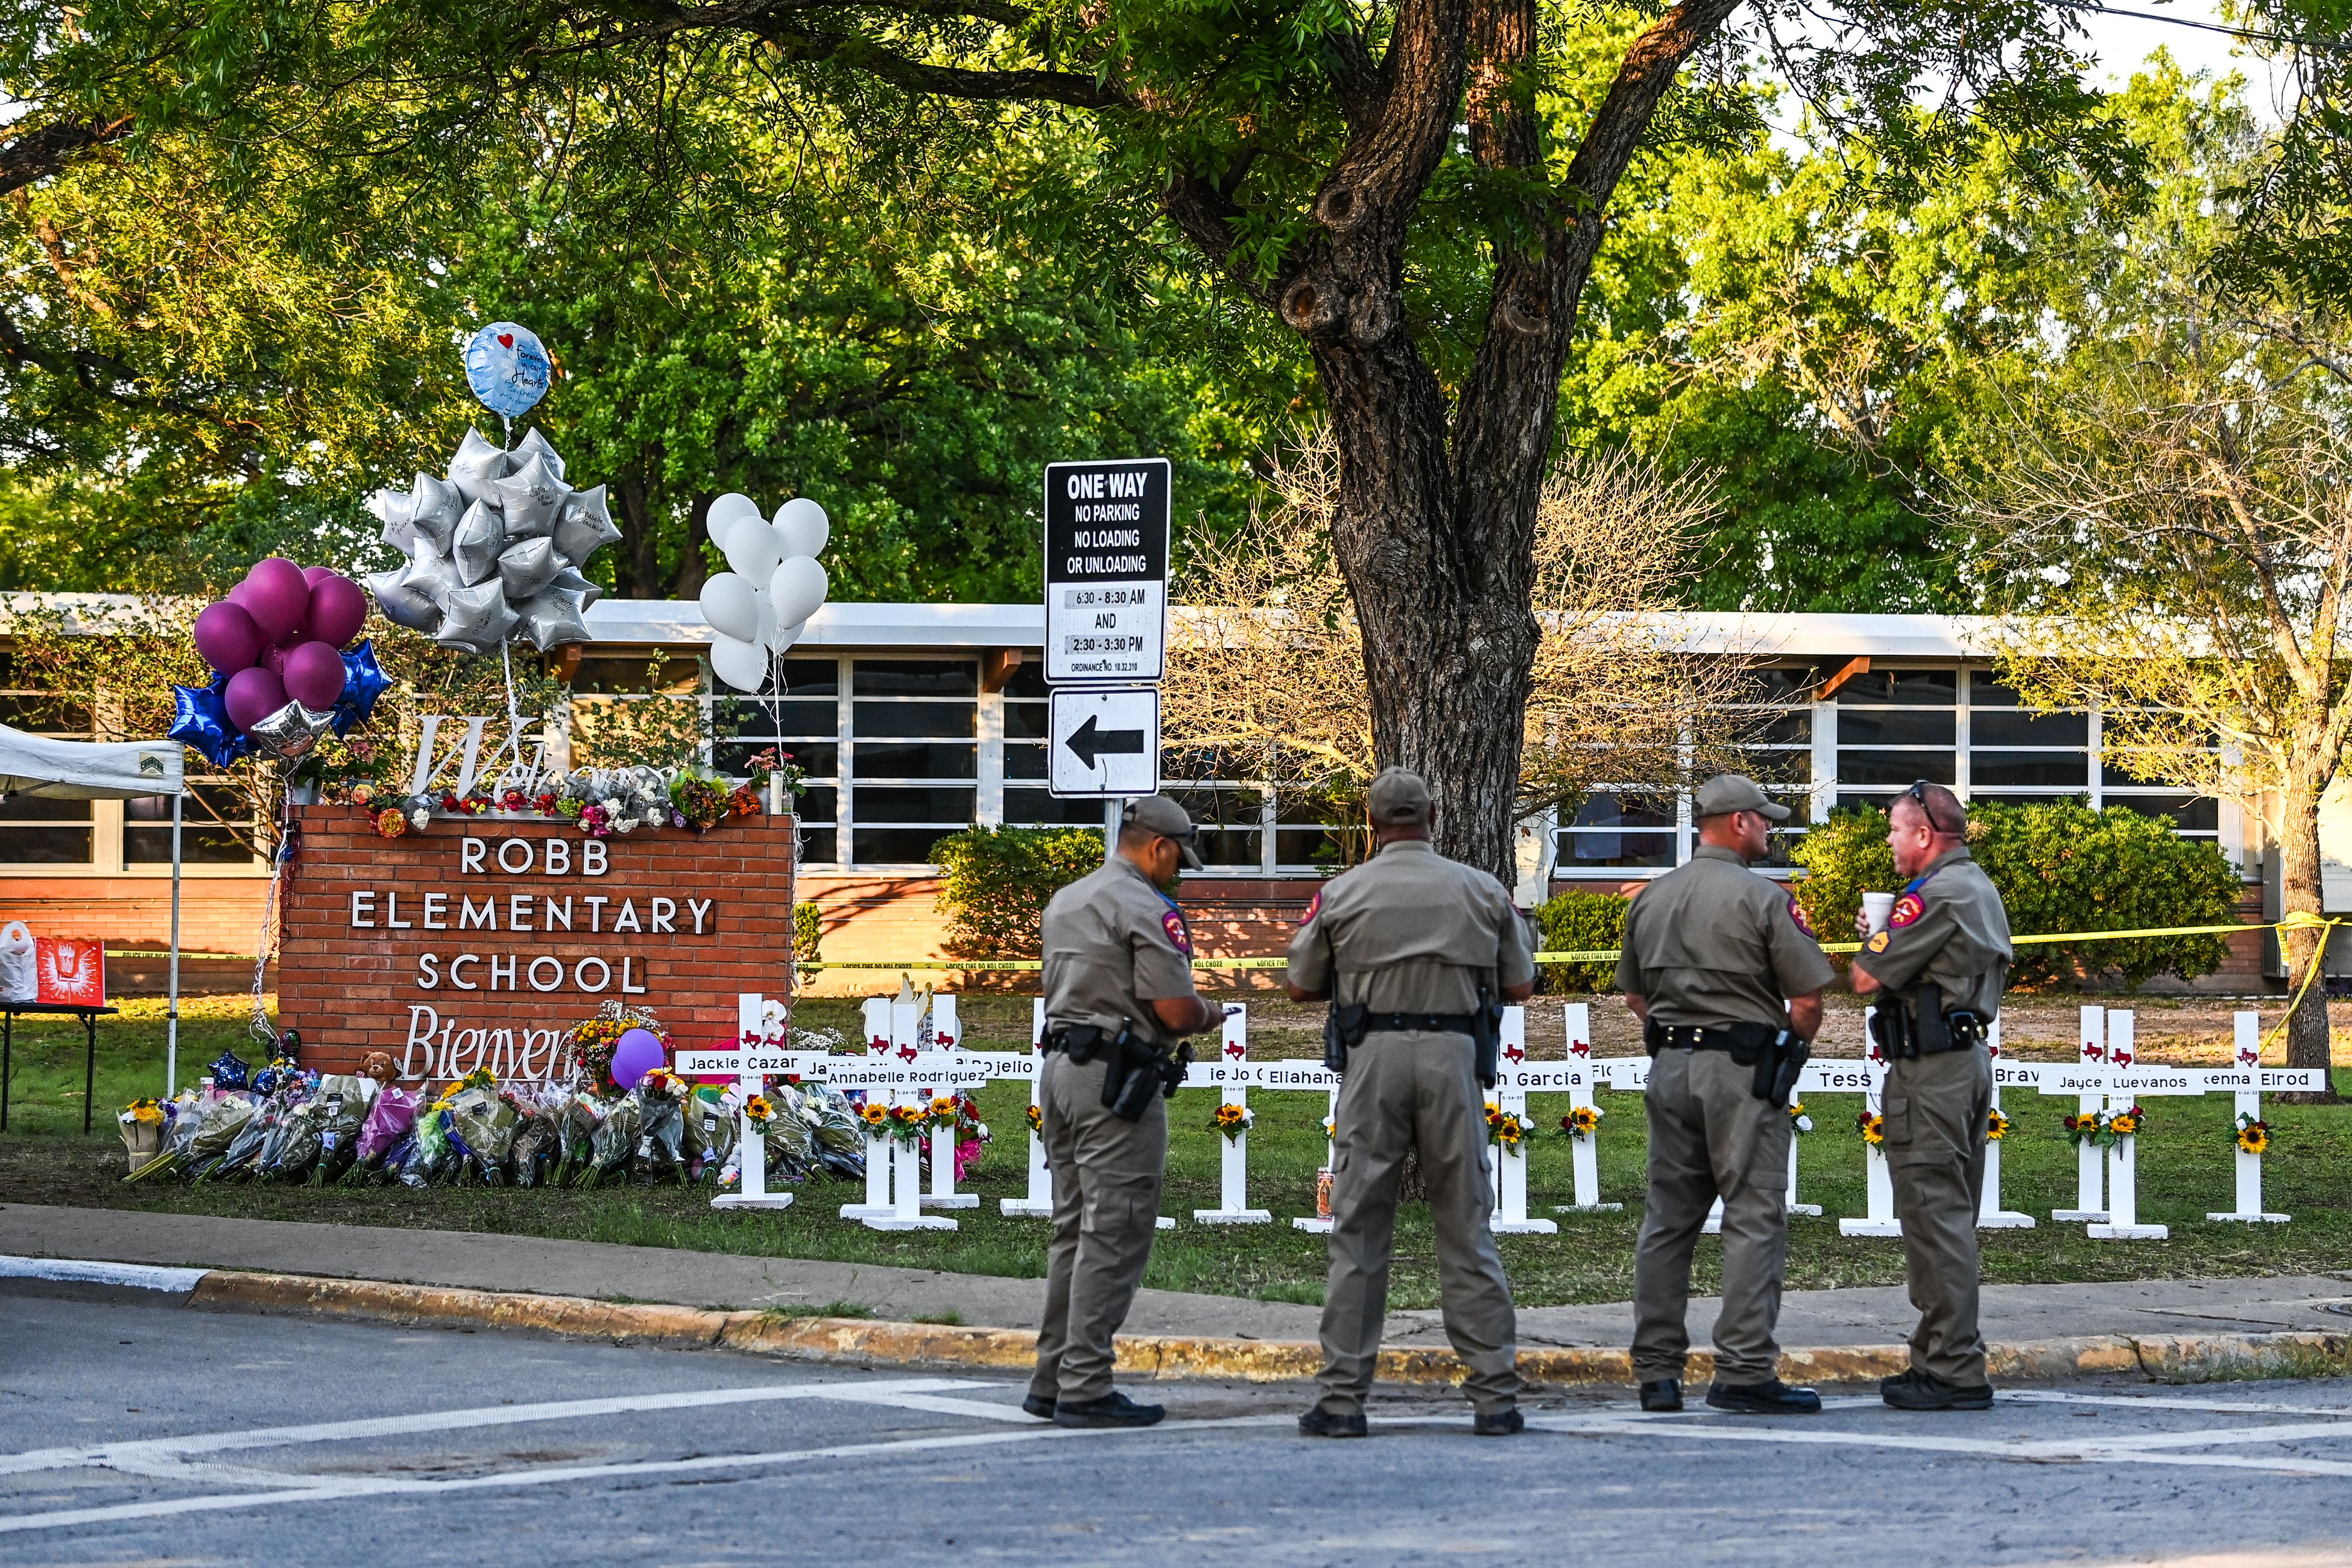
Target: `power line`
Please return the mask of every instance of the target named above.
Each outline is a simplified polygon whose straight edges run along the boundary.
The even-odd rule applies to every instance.
[[[2342,40],[2305,38],[2268,30],[2243,27],[2099,4],[2092,0],[2060,0],[2059,8],[2152,21],[2196,30],[2222,34],[2241,40],[2273,44],[2299,48],[2337,52],[2352,49],[2352,45]]]

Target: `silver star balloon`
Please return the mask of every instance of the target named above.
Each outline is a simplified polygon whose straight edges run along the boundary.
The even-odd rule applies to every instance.
[[[468,504],[492,499],[491,482],[512,472],[515,465],[513,455],[490,443],[471,426],[448,468],[449,483],[457,488]]]
[[[492,488],[502,512],[509,540],[546,535],[552,531],[560,506],[570,490],[536,453],[511,476],[493,481]]]
[[[537,427],[527,432],[512,450],[519,461],[527,462],[534,454],[545,463],[550,473],[560,481],[564,477],[566,463]]]
[[[499,555],[507,545],[504,526],[499,514],[486,503],[477,502],[467,508],[456,531],[450,553],[461,580],[467,584],[476,584],[496,577]]]
[[[541,537],[521,540],[509,544],[499,558],[499,575],[507,597],[520,608],[521,603],[549,584],[562,565],[551,539]]]
[[[422,598],[439,609],[446,609],[447,595],[451,590],[463,585],[455,564],[448,555],[437,549],[429,539],[420,538],[415,543],[410,564],[402,574],[402,586],[412,595]]]
[[[568,563],[575,566],[583,564],[594,551],[623,537],[611,521],[606,504],[606,487],[600,485],[585,491],[574,491],[565,499],[554,532],[557,551]]]
[[[582,615],[578,594],[549,587],[519,605],[520,624],[536,649],[543,654],[562,644],[588,642],[591,637]]]
[[[550,584],[555,589],[580,594],[583,609],[603,596],[604,591],[599,584],[587,578],[573,566],[565,564]]]
[[[413,535],[430,538],[446,552],[449,549],[452,535],[466,504],[454,486],[422,471],[415,476],[410,495],[410,520]]]
[[[445,617],[436,640],[441,647],[465,649],[480,655],[495,651],[511,634],[518,621],[514,610],[507,604],[499,582],[495,578],[477,584],[454,588],[446,595]]]
[[[307,755],[314,749],[319,738],[331,727],[333,713],[310,710],[298,701],[291,701],[261,720],[246,731],[262,753],[286,761],[296,761]]]
[[[369,510],[383,524],[381,541],[406,554],[416,535],[412,525],[413,501],[410,493],[387,489],[375,491],[366,503]]]
[[[437,628],[442,616],[437,600],[410,587],[406,580],[411,567],[370,574],[366,582],[386,618],[405,628],[428,633]]]

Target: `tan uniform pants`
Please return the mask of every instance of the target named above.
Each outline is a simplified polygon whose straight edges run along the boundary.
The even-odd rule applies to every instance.
[[[1991,1097],[1990,1055],[1980,1047],[1921,1057],[1893,1064],[1882,1100],[1887,1156],[1897,1215],[1902,1223],[1909,1299],[1922,1317],[1910,1341],[1912,1367],[1948,1383],[1971,1387],[1987,1384],[1986,1352],[1979,1325],[1979,1256],[1977,1226],[1985,1172],[1985,1147]]]
[[[1779,1350],[1774,1337],[1785,1269],[1787,1159],[1792,1131],[1787,1110],[1755,1098],[1752,1068],[1740,1066],[1726,1052],[1668,1048],[1656,1056],[1644,1097],[1649,1142],[1647,1200],[1635,1258],[1633,1368],[1640,1382],[1683,1377],[1689,1342],[1685,1321],[1693,1250],[1716,1197],[1724,1199],[1722,1304],[1714,1332],[1716,1379],[1733,1387],[1777,1378]]]
[[[1055,1186],[1054,1233],[1049,1247],[1046,1300],[1038,1334],[1038,1360],[1029,1391],[1039,1397],[1081,1404],[1111,1394],[1115,1333],[1125,1321],[1149,1259],[1156,1225],[1167,1147],[1165,1103],[1155,1092],[1138,1122],[1122,1121],[1100,1102],[1106,1061],[1074,1064],[1066,1053],[1049,1051],[1043,1066],[1040,1089],[1042,1131]]]
[[[1460,1034],[1374,1033],[1351,1051],[1336,1114],[1329,1272],[1321,1326],[1320,1408],[1334,1414],[1360,1414],[1374,1376],[1385,1317],[1401,1168],[1407,1151],[1417,1149],[1434,1224],[1444,1325],[1453,1348],[1469,1369],[1465,1389],[1481,1413],[1509,1408],[1518,1394],[1515,1310],[1489,1222],[1493,1202],[1485,1124],[1485,1096],[1475,1078],[1472,1043]]]

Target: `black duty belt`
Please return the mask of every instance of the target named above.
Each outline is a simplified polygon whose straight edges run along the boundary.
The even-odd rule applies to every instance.
[[[1774,1031],[1759,1025],[1745,1025],[1727,1027],[1711,1027],[1693,1026],[1672,1026],[1652,1023],[1644,1026],[1644,1044],[1652,1054],[1667,1047],[1727,1052],[1749,1050],[1770,1039]]]
[[[1393,1012],[1370,1012],[1365,1018],[1366,1033],[1419,1031],[1458,1034],[1475,1037],[1478,1020],[1475,1014],[1444,1014]]]

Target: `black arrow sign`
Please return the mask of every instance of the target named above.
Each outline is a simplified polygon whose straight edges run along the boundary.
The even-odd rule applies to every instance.
[[[1066,739],[1065,743],[1090,771],[1097,766],[1097,758],[1102,754],[1143,754],[1145,732],[1140,729],[1097,731],[1096,715],[1089,714],[1077,730]]]

